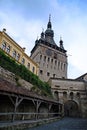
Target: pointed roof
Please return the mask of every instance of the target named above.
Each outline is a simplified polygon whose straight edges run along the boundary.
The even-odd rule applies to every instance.
[[[47,26],[47,28],[45,32],[45,40],[51,44],[56,45],[54,39],[53,40],[54,35],[54,31],[52,29],[51,16],[50,14],[49,16],[49,20]]]
[[[49,21],[47,25],[47,28],[50,29],[52,28],[51,19],[51,15],[49,15]]]

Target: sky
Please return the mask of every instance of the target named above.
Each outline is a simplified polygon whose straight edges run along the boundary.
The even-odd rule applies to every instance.
[[[49,14],[51,14],[51,18],[52,28],[54,31],[54,39],[57,45],[59,46],[60,35],[61,36],[62,36],[64,47],[67,51],[68,61],[68,78],[76,78],[85,73],[87,73],[87,56],[86,58],[87,50],[87,0],[0,0],[0,31],[2,31],[4,27],[5,29],[6,27],[6,33],[10,35],[10,37],[14,39],[21,47],[25,47],[26,48],[26,52],[29,56],[31,51],[35,44],[35,40],[38,38],[36,37],[40,38],[40,35],[42,31],[42,29],[46,30],[48,21],[49,19]]]

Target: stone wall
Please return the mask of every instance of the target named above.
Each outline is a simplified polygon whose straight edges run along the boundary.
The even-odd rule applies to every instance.
[[[6,80],[12,83],[16,84],[15,76],[16,75],[11,72],[5,69],[0,66],[0,77],[1,77]]]
[[[59,100],[61,102],[65,104],[69,101],[73,101],[76,102],[77,106],[78,105],[81,118],[82,117],[87,117],[87,91],[86,89],[87,83],[82,81],[66,79],[57,79],[53,78],[55,79],[51,79],[49,82],[51,86],[52,90],[55,100]]]
[[[1,77],[9,82],[14,84],[25,88],[29,90],[32,90],[30,89],[34,86],[33,85],[26,81],[22,79],[18,76],[11,72],[5,69],[0,66],[0,77]]]

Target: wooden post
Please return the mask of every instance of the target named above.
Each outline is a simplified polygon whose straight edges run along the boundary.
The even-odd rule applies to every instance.
[[[14,102],[13,98],[10,96],[9,97],[11,101],[14,106],[14,114],[12,116],[12,121],[16,120],[15,119],[15,115],[17,108],[22,101],[23,100],[22,96],[21,98],[17,98],[19,97],[17,96]]]
[[[49,114],[52,106],[52,104],[49,104],[49,106],[48,110],[49,110],[48,112]],[[48,119],[50,116],[48,113]]]

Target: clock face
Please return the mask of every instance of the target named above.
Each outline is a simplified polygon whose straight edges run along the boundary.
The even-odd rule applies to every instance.
[[[52,52],[49,48],[48,50],[47,48],[46,53],[48,56],[52,56]]]

